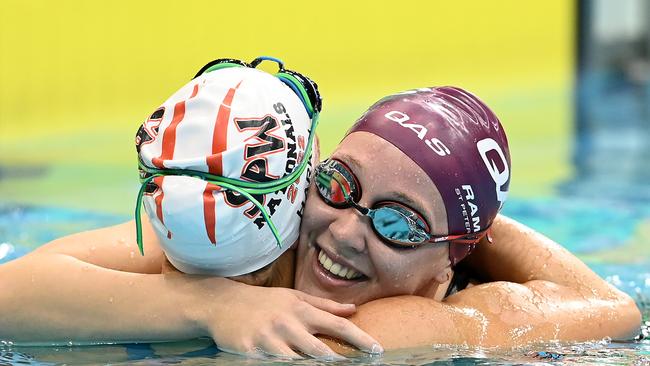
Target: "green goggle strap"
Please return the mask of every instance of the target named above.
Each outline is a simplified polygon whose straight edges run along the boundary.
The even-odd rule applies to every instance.
[[[315,130],[318,124],[319,115],[317,112],[312,120],[312,126],[309,137],[305,156],[297,168],[290,174],[280,179],[268,182],[253,182],[224,177],[204,172],[184,169],[159,169],[148,167],[140,161],[138,163],[140,169],[150,174],[157,175],[187,175],[192,176],[220,185],[228,184],[247,189],[249,193],[256,194],[262,194],[269,193],[279,190],[275,187],[282,186],[287,186],[294,182],[304,171],[312,155],[313,142],[315,138]],[[257,191],[257,190],[268,190],[264,192]]]
[[[280,79],[288,80],[291,83],[296,87],[294,90],[299,92],[301,96],[301,99],[308,110],[309,115],[314,115],[317,113],[311,104],[310,99],[302,84],[302,82],[289,73],[282,72],[282,68],[279,72],[274,75]],[[205,70],[202,74],[208,73],[217,70],[233,67],[246,67],[237,63],[227,62],[222,62],[214,65]]]
[[[316,112],[311,104],[310,99],[305,89],[300,81],[291,74],[280,71],[274,75],[281,80],[287,80],[291,83],[297,87],[293,91],[299,91],[302,100],[304,105],[308,108],[309,115],[314,115],[319,112]]]
[[[245,66],[235,63],[226,62],[222,62],[214,65],[204,71],[202,74],[208,73],[217,70],[225,68],[236,67],[245,67]]]
[[[278,230],[272,221],[265,208],[259,201],[252,196],[252,194],[264,194],[274,192],[283,189],[294,182],[287,182],[273,189],[258,189],[256,190],[244,189],[228,183],[218,182],[211,182],[223,187],[240,193],[256,206],[261,212],[278,244],[278,248],[282,245],[280,236]],[[141,255],[144,256],[142,236],[141,209],[143,198],[144,190],[147,184],[155,178],[159,176],[171,175],[173,174],[155,174],[153,175],[141,180],[141,186],[138,193],[135,211],[136,233],[136,240]],[[182,174],[186,176],[190,174]]]

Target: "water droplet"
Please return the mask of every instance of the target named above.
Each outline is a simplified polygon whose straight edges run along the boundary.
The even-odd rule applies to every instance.
[[[110,302],[108,303],[113,303],[114,300],[113,297],[109,297],[108,301]]]

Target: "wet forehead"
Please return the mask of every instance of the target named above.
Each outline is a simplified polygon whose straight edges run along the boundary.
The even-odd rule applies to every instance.
[[[419,166],[397,148],[388,142],[372,134],[365,132],[355,132],[346,137],[331,156],[348,163],[362,186],[362,201],[368,205],[383,200],[392,200],[405,203],[422,213],[430,224],[435,232],[447,232],[446,215],[440,194],[430,179]]]

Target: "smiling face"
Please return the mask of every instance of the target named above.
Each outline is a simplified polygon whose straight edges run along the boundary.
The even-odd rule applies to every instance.
[[[449,248],[447,244],[426,244],[414,249],[397,249],[386,244],[374,231],[369,217],[364,216],[352,208],[338,209],[325,204],[313,184],[310,190],[300,231],[300,240],[296,263],[295,288],[311,294],[339,301],[360,304],[379,298],[398,295],[412,294],[423,295],[432,294],[440,283],[445,281],[450,273]],[[404,204],[419,213],[426,221],[434,234],[443,235],[447,233],[447,222],[445,209],[439,192],[426,174],[409,158],[389,142],[367,132],[355,132],[346,137],[331,157],[345,163],[358,179],[362,194],[358,202],[361,206],[372,207],[382,201],[394,201]]]

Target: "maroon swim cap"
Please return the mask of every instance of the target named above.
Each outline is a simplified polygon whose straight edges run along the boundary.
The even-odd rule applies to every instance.
[[[385,97],[370,107],[348,132],[364,131],[377,135],[397,147],[423,169],[440,192],[446,209],[449,235],[483,232],[488,229],[507,198],[510,179],[511,162],[506,135],[497,117],[480,99],[464,90],[454,87],[433,87],[408,91]],[[468,255],[475,246],[477,241],[471,244],[450,243],[450,259],[453,266]]]

